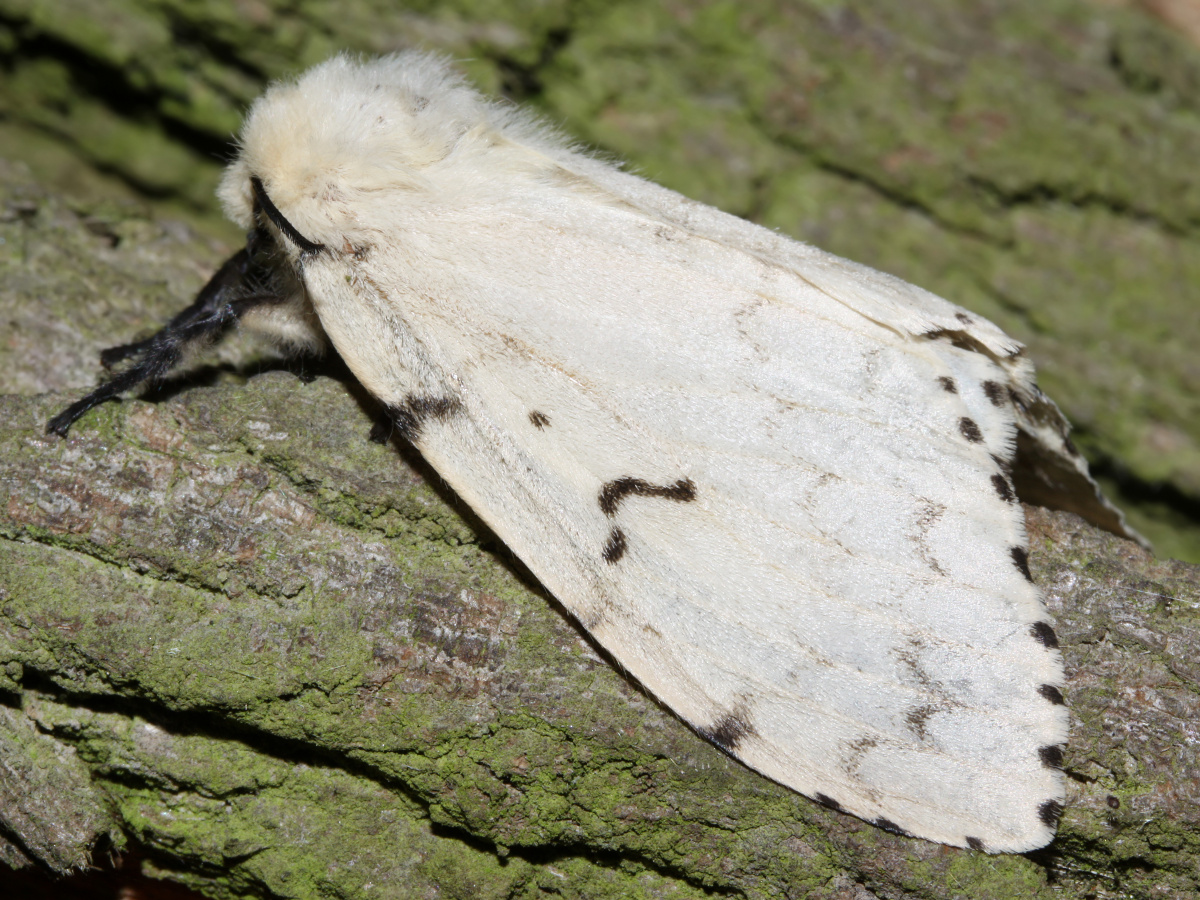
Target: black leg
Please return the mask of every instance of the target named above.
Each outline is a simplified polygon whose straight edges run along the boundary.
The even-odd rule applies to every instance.
[[[379,444],[385,444],[388,442],[395,430],[395,424],[390,411],[385,408],[376,418],[370,431],[368,437],[368,441]]]
[[[117,364],[131,357],[137,356],[146,350],[152,345],[154,338],[152,337],[144,340],[105,349],[101,351],[100,358],[101,365],[106,369],[110,370]]]
[[[201,290],[193,304],[175,316],[156,334],[145,340],[107,350],[100,357],[106,366],[130,357],[137,357],[133,364],[52,418],[47,425],[47,432],[65,437],[71,425],[89,410],[144,382],[159,382],[177,364],[189,347],[212,338],[252,308],[280,301],[281,296],[269,290],[255,290],[264,273],[257,258],[256,233],[252,233],[248,246],[229,259]]]

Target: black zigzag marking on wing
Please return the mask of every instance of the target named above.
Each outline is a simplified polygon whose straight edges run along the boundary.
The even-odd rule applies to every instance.
[[[669,485],[661,486],[652,484],[640,478],[626,476],[608,482],[603,485],[598,497],[598,502],[601,510],[608,517],[614,516],[621,502],[628,496],[655,497],[680,502],[690,502],[695,500],[696,488],[691,479],[681,479]]]

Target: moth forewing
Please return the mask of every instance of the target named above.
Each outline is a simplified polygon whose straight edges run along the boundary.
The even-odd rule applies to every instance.
[[[972,373],[951,342],[905,341],[796,277],[732,247],[677,233],[657,255],[652,218],[584,196],[559,212],[514,187],[506,230],[469,246],[473,265],[448,272],[436,262],[462,246],[480,212],[472,207],[442,209],[419,239],[427,254],[399,265],[378,245],[369,254],[332,254],[305,263],[311,298],[335,346],[380,399],[400,409],[453,393],[454,414],[426,418],[411,436],[435,467],[633,675],[707,736],[777,780],[893,828],[961,845],[1020,850],[1049,838],[1038,807],[1061,798],[1060,774],[1044,766],[1037,752],[1066,738],[1063,711],[1037,692],[1040,685],[1062,683],[1057,657],[1029,633],[1042,614],[1036,590],[1011,558],[1023,544],[1020,507],[998,494],[991,479],[1001,471],[988,448],[1012,455],[1013,413],[985,419],[968,406],[968,384],[952,395],[938,379]],[[544,261],[570,254],[571,269],[547,274]],[[580,206],[594,205],[586,233],[579,233]],[[1000,367],[983,359],[990,376],[1005,378]]]
[[[1050,841],[1063,796],[1060,749],[1067,733],[1061,661],[1028,565],[1022,513],[1012,479],[1018,427],[1037,390],[1019,345],[990,323],[924,291],[718,212],[579,153],[517,112],[479,97],[434,56],[402,54],[362,65],[340,57],[268,92],[251,113],[221,191],[233,220],[273,235],[308,305],[276,304],[329,341],[406,437],[629,673],[708,739],[776,781],[885,828],[973,849],[1020,852]]]

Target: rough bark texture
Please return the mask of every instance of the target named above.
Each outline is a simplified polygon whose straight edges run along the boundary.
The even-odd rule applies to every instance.
[[[537,105],[566,130],[672,188],[908,279],[989,317],[1029,345],[1046,387],[1076,425],[1078,442],[1161,554],[1200,562],[1200,230],[1200,50],[1185,35],[1200,0],[917,0],[410,0],[249,0],[233,3],[186,0],[0,0],[0,154],[28,159],[39,179],[83,196],[139,194],[206,231],[237,240],[214,209],[213,186],[245,107],[268,79],[291,74],[342,49],[377,52],[415,45],[449,52],[482,88]]]
[[[1033,857],[991,857],[895,837],[814,804],[732,763],[622,678],[410,452],[366,442],[374,407],[330,365],[311,384],[254,347],[234,339],[153,394],[92,412],[65,442],[43,436],[44,420],[95,380],[97,350],[143,333],[183,305],[228,249],[138,210],[38,189],[22,165],[0,165],[0,862],[66,871],[117,848],[142,847],[150,868],[219,897],[696,897],[1192,897],[1199,889],[1200,571],[1154,558],[1067,515],[1029,509],[1032,567],[1057,619],[1075,722],[1066,760],[1071,792],[1058,841]],[[486,87],[531,95],[583,137],[637,160],[644,172],[690,193],[907,277],[992,317],[1031,344],[1046,386],[1083,425],[1087,448],[1143,481],[1172,484],[1170,524],[1200,495],[1197,245],[1200,68],[1195,51],[1147,18],[1071,2],[880,4],[542,4],[525,9],[395,8],[243,5],[225,21],[222,5],[105,3],[63,15],[61,5],[0,0],[0,21],[10,32],[1,137],[52,169],[57,153],[94,162],[80,195],[121,182],[155,188],[202,230],[213,165],[193,149],[230,127],[260,81],[349,45],[383,50],[414,39],[475,58],[470,71]],[[98,84],[121,99],[106,109]]]

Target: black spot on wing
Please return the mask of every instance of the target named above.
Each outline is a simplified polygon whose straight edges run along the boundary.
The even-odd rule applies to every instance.
[[[959,428],[961,432],[968,441],[974,443],[978,443],[982,442],[983,438],[982,432],[976,422],[972,419],[968,417],[962,417],[959,422]]]
[[[602,556],[605,561],[610,564],[618,562],[624,555],[627,549],[627,543],[626,538],[623,532],[620,528],[613,528],[603,550]]]
[[[267,193],[261,179],[257,176],[251,176],[250,180],[257,206],[279,230],[286,237],[302,251],[306,253],[314,253],[325,249],[324,245],[310,240],[304,237],[281,212],[275,205]]]
[[[724,715],[710,727],[697,729],[701,735],[726,751],[732,753],[736,753],[738,747],[744,739],[757,733],[753,723],[749,721],[748,712],[743,704]]]
[[[401,405],[387,405],[386,411],[395,433],[410,443],[416,443],[420,438],[424,427],[427,421],[444,419],[462,410],[461,402],[456,397],[438,397],[426,395],[409,394]]]
[[[1055,705],[1065,705],[1065,700],[1060,690],[1052,685],[1044,684],[1039,687],[1037,692],[1048,701]]]
[[[998,496],[1005,501],[1011,503],[1016,501],[1016,494],[1006,477],[1001,474],[996,474],[991,477],[991,481]]]
[[[812,798],[819,804],[829,809],[837,811],[842,811],[842,806],[837,800],[823,793],[815,793]]]
[[[1008,393],[1002,385],[995,381],[987,380],[982,383],[982,387],[986,396],[993,406],[998,408],[1003,406],[1008,399]]]
[[[970,316],[962,312],[957,312],[955,317],[959,322],[965,325],[969,325],[973,321]]]
[[[1062,769],[1063,765],[1063,751],[1060,745],[1048,745],[1040,748],[1038,752],[1042,765],[1047,768],[1056,769]]]
[[[550,425],[550,418],[540,411],[534,410],[529,413],[529,420],[538,430],[543,430]]]
[[[1063,808],[1062,804],[1055,800],[1047,800],[1038,807],[1038,816],[1041,822],[1051,828],[1055,828],[1063,812]]]
[[[955,394],[957,393],[957,387],[954,379],[949,376],[940,376],[937,380],[945,392]]]
[[[1015,546],[1010,548],[1010,554],[1013,561],[1018,569],[1028,581],[1032,582],[1032,578],[1028,562],[1028,555],[1025,548]]]
[[[604,484],[599,494],[598,501],[600,507],[606,516],[612,517],[625,497],[632,495],[636,496],[655,497],[680,502],[690,502],[695,500],[696,494],[695,484],[689,479],[681,479],[670,485],[658,486],[638,478],[626,476]]]
[[[1030,632],[1033,637],[1040,642],[1047,648],[1056,648],[1059,646],[1057,637],[1052,627],[1047,623],[1043,621],[1039,621],[1030,625]]]
[[[981,852],[985,852],[986,848],[984,843],[980,838],[968,836],[965,838],[965,842],[970,849]]]
[[[880,817],[873,820],[872,824],[881,829],[889,833],[910,838],[911,834],[899,826],[891,820],[884,817]]]

